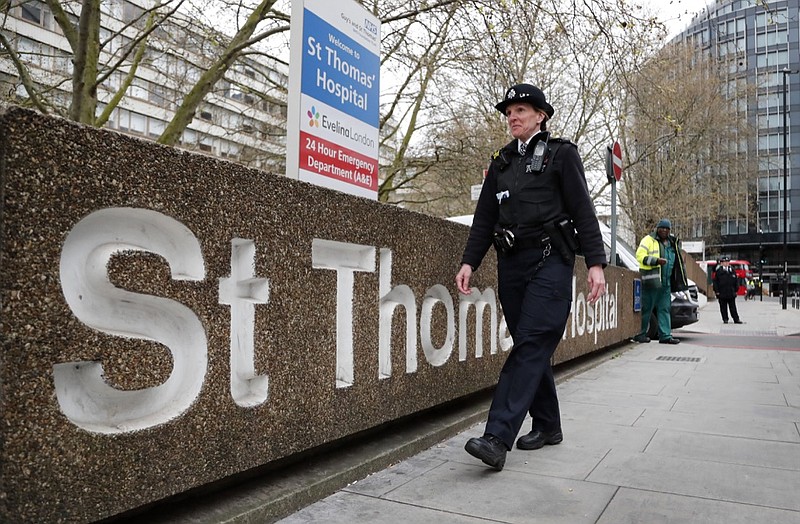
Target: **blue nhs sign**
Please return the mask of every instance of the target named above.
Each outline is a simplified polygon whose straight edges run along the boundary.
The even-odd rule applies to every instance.
[[[640,279],[633,279],[633,311],[638,312],[642,310],[642,283]]]

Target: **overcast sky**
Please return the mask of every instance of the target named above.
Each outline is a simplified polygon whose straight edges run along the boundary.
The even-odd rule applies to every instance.
[[[669,37],[673,36],[677,34],[689,25],[695,14],[704,9],[706,5],[712,5],[714,0],[641,0],[646,6],[659,16],[660,20],[666,24],[669,30]]]

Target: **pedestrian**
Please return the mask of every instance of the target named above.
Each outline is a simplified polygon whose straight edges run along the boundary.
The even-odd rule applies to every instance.
[[[747,280],[745,300],[754,300],[756,287],[753,279],[749,279]]]
[[[735,324],[743,324],[739,317],[735,301],[739,285],[739,280],[734,270],[730,268],[730,257],[726,256],[722,256],[719,261],[713,276],[713,289],[718,299],[722,320],[726,325],[729,321],[729,313]]]
[[[648,329],[652,313],[655,313],[659,343],[677,344],[681,341],[671,335],[671,292],[689,289],[679,238],[671,234],[671,222],[667,219],[660,219],[655,230],[644,237],[637,248],[636,257],[640,265],[640,272],[642,284],[642,304],[641,331],[632,339],[637,342],[649,343]]]
[[[498,292],[505,320],[514,344],[502,368],[482,437],[470,439],[465,446],[467,452],[498,471],[503,469],[507,453],[512,447],[528,412],[532,418],[532,431],[516,440],[518,449],[530,450],[560,443],[563,439],[559,406],[551,364],[551,358],[564,332],[571,307],[573,269],[576,251],[582,251],[588,271],[588,302],[595,303],[605,292],[604,270],[606,258],[599,226],[587,187],[583,165],[576,145],[567,140],[550,137],[545,125],[555,112],[539,88],[523,82],[508,89],[503,100],[495,106],[506,118],[513,140],[493,154],[476,207],[473,222],[456,279],[459,292],[470,295],[470,279],[493,244],[497,252]]]

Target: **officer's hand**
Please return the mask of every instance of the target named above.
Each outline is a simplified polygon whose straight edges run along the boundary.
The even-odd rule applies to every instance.
[[[667,260],[663,258],[659,258],[658,260],[658,264],[661,266],[665,265],[667,262]]]
[[[605,292],[605,279],[602,265],[594,265],[588,269],[588,276],[589,294],[587,298],[588,303],[592,304],[598,300]]]
[[[472,267],[468,264],[462,264],[461,268],[455,278],[458,290],[463,294],[467,295],[471,294],[471,289],[469,285],[470,280],[472,272]]]

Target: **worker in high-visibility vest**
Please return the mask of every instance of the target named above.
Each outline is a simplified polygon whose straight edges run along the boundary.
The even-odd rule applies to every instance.
[[[641,241],[636,252],[636,257],[639,263],[642,283],[642,311],[641,332],[634,337],[634,341],[644,343],[651,341],[647,334],[652,312],[655,311],[658,328],[658,338],[660,343],[669,344],[678,344],[680,340],[672,336],[670,312],[671,304],[671,292],[688,289],[688,283],[679,239],[671,233],[671,222],[667,219],[660,219],[655,230],[644,237]]]

